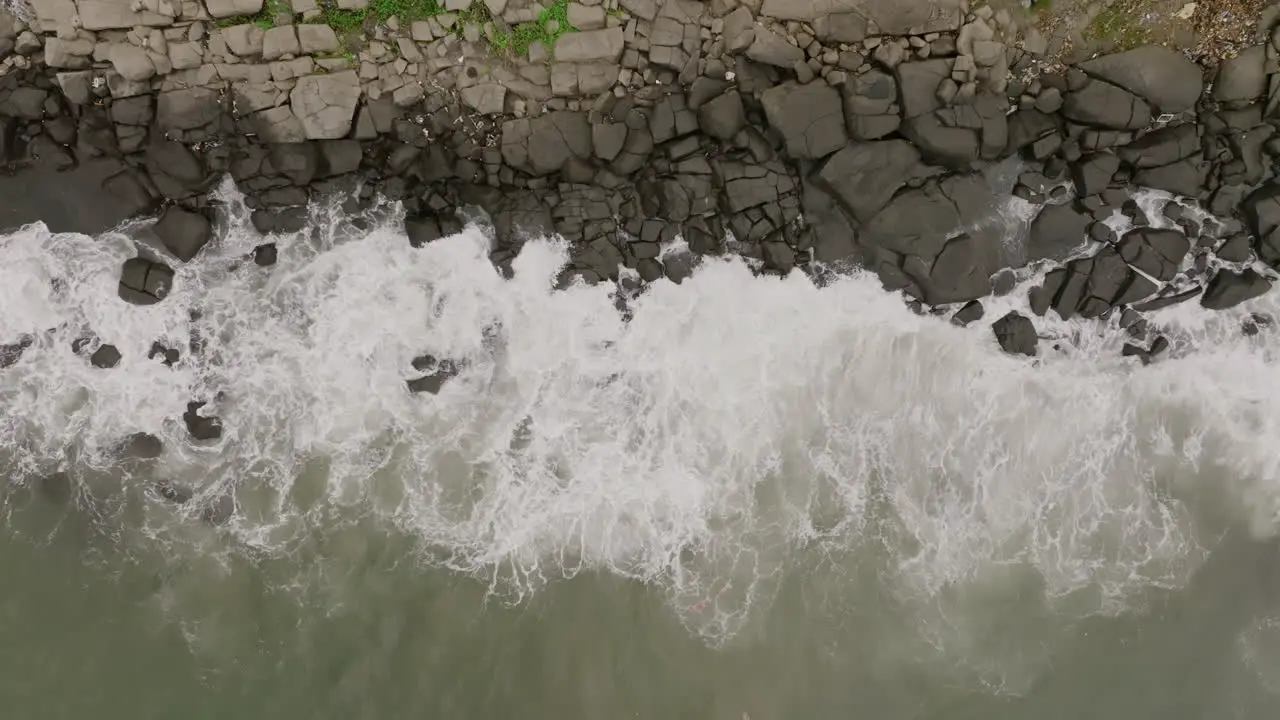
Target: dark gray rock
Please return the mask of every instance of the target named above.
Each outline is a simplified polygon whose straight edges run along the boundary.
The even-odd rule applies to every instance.
[[[1071,174],[1076,187],[1077,195],[1082,198],[1101,193],[1109,186],[1120,166],[1120,158],[1110,153],[1105,152],[1089,153],[1070,166]]]
[[[730,140],[747,124],[741,98],[737,91],[730,91],[706,102],[698,110],[699,125],[704,133],[721,140]]]
[[[928,304],[939,305],[973,300],[991,293],[991,277],[1003,264],[1000,240],[995,232],[961,233],[947,240],[936,257],[907,256],[902,269],[916,284],[921,298]]]
[[[951,323],[960,327],[965,327],[971,323],[981,319],[984,314],[984,309],[981,303],[977,300],[972,300],[964,305],[961,309],[954,314],[951,319]]]
[[[168,266],[139,257],[128,259],[123,263],[118,293],[120,297],[127,302],[139,305],[150,305],[164,299],[173,285],[174,273]]]
[[[428,372],[425,375],[405,382],[410,393],[417,393],[426,392],[434,395],[438,394],[448,380],[456,376],[460,370],[458,364],[449,360],[437,360],[429,355],[414,359],[413,364],[414,368],[420,372]]]
[[[1180,113],[1193,108],[1203,89],[1203,79],[1200,67],[1177,51],[1161,46],[1148,45],[1120,53],[1103,56],[1080,63],[1077,67],[1089,75],[1120,87],[1150,103],[1160,113]]]
[[[183,262],[191,261],[211,239],[212,229],[207,218],[200,214],[188,211],[177,206],[168,207],[154,227],[154,232],[173,255]]]
[[[1016,312],[1010,312],[993,323],[992,330],[1000,346],[1006,353],[1033,356],[1037,354],[1038,337],[1033,322],[1028,318]]]
[[[122,459],[131,460],[152,460],[161,456],[163,452],[163,442],[153,435],[143,432],[138,432],[130,435],[121,442],[117,450]]]
[[[1190,249],[1190,242],[1184,234],[1175,230],[1143,227],[1131,230],[1122,237],[1118,245],[1120,254],[1126,262],[1151,276],[1163,281],[1173,280],[1181,263]]]
[[[202,416],[199,411],[207,404],[202,401],[188,403],[187,408],[183,415],[183,419],[190,435],[196,441],[213,441],[221,438],[223,429],[222,422],[219,418]]]
[[[912,144],[901,139],[865,143],[852,142],[830,157],[814,177],[817,184],[838,199],[859,223],[869,223],[889,202],[898,191],[923,173],[919,153]]]
[[[1063,116],[1073,121],[1083,124],[1121,130],[1134,130],[1143,128],[1150,124],[1152,118],[1150,106],[1137,96],[1107,82],[1092,81],[1079,90],[1067,94],[1062,109]]]
[[[1199,152],[1201,148],[1196,123],[1187,123],[1182,125],[1167,127],[1150,132],[1119,150],[1118,154],[1124,161],[1138,168],[1151,168],[1167,165],[1191,156]]]
[[[1267,88],[1266,55],[1264,46],[1259,45],[1246,49],[1234,58],[1224,60],[1219,66],[1212,92],[1213,98],[1219,102],[1243,104],[1254,102],[1265,95]]]
[[[1093,221],[1089,215],[1078,211],[1072,204],[1048,205],[1043,208],[1032,223],[1028,236],[1026,262],[1033,262],[1039,260],[1062,260],[1085,242],[1089,225]]]
[[[952,61],[947,59],[932,59],[923,61],[901,63],[895,68],[902,107],[902,115],[904,119],[912,119],[932,112],[942,106],[937,94],[938,85],[945,79],[949,79],[952,72]]]
[[[1273,182],[1263,186],[1248,195],[1240,205],[1240,210],[1256,239],[1258,256],[1273,267],[1280,263],[1280,183]]]
[[[127,217],[136,217],[150,212],[158,207],[159,200],[153,196],[139,175],[138,171],[132,168],[127,168],[103,180],[102,188],[116,207]]]
[[[293,233],[302,230],[305,225],[307,216],[304,208],[295,207],[280,209],[261,209],[253,211],[250,217],[251,222],[256,230],[263,235],[279,233]]]
[[[172,140],[158,139],[148,147],[145,156],[145,166],[150,177],[155,186],[164,197],[177,200],[189,198],[206,191],[212,180],[199,159],[183,144]]]
[[[148,353],[148,359],[153,360],[160,357],[163,365],[172,367],[180,360],[180,352],[176,349],[168,348],[158,342],[154,342]]]
[[[1166,165],[1138,170],[1133,177],[1133,183],[1137,185],[1162,190],[1183,196],[1197,198],[1204,187],[1208,167],[1200,158],[1192,157]]]
[[[121,354],[115,346],[108,344],[103,344],[90,356],[90,361],[93,366],[102,369],[110,369],[116,367],[122,358]]]
[[[419,248],[444,236],[439,221],[434,217],[405,217],[405,230],[412,247]]]
[[[320,153],[314,142],[301,142],[299,143],[274,143],[269,146],[269,155],[272,166],[277,173],[289,179],[293,184],[302,186],[311,183],[317,176],[320,164]]]
[[[907,190],[899,194],[864,227],[868,240],[900,254],[932,258],[940,253],[947,240],[961,228],[974,225],[989,212],[994,202],[994,196],[983,177],[974,173],[949,176],[918,189]]]
[[[571,158],[588,159],[594,152],[592,130],[585,113],[562,111],[548,113],[537,118],[512,120],[502,124],[501,154],[505,163],[536,177],[560,171]],[[632,131],[628,136],[628,140],[638,134]]]
[[[1201,305],[1207,309],[1220,310],[1229,308],[1260,296],[1271,288],[1271,281],[1250,268],[1239,273],[1221,268],[1211,279],[1201,299]]]
[[[837,91],[824,83],[813,83],[806,85],[788,83],[766,90],[760,98],[769,123],[785,140],[788,154],[795,159],[820,159],[843,147],[847,141],[841,97]]]
[[[1159,297],[1140,303],[1134,304],[1133,309],[1140,312],[1150,312],[1184,302],[1198,296],[1203,288],[1197,285],[1182,291],[1165,290],[1169,294],[1164,294]]]
[[[253,258],[256,265],[263,267],[274,265],[278,259],[278,250],[275,243],[269,243],[257,246],[253,249]]]
[[[17,343],[12,343],[0,344],[0,369],[8,368],[17,363],[27,348],[31,346],[34,342],[34,338],[29,335],[23,335]]]

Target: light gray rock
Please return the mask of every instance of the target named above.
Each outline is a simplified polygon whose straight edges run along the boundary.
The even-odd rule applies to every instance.
[[[1160,46],[1144,46],[1121,53],[1102,56],[1079,64],[1079,68],[1088,74],[1114,84],[1147,101],[1160,113],[1179,113],[1192,108],[1201,94],[1203,83],[1202,70],[1194,62],[1174,50]]]
[[[127,80],[134,82],[140,82],[148,80],[156,74],[156,69],[149,55],[144,49],[130,44],[121,43],[112,46],[109,53],[110,61],[117,73]]]
[[[223,18],[254,15],[263,9],[264,0],[205,0],[205,5],[209,15],[215,18]]]
[[[603,6],[599,5],[590,6],[575,2],[567,5],[567,19],[570,25],[580,31],[586,31],[604,28],[606,15]]]
[[[227,48],[238,57],[251,57],[263,55],[264,30],[251,22],[231,27],[222,30],[222,36]]]
[[[293,25],[274,27],[264,33],[262,56],[267,62],[289,55],[297,56],[300,52],[300,43]]]
[[[1267,76],[1265,68],[1266,55],[1263,46],[1259,45],[1244,50],[1237,57],[1224,61],[1219,68],[1212,92],[1215,99],[1221,102],[1247,103],[1256,100],[1266,93],[1267,85]],[[46,46],[46,59],[50,52]]]
[[[619,65],[596,63],[584,63],[576,66],[578,91],[584,96],[593,96],[601,94],[607,91],[617,83],[621,69]]]
[[[558,39],[554,48],[554,59],[559,62],[583,62],[602,61],[616,63],[620,59],[624,46],[624,36],[622,28],[610,28],[608,29],[566,34]]]
[[[477,112],[483,114],[495,114],[502,113],[504,108],[506,89],[503,85],[495,83],[483,83],[466,88],[461,91],[462,101]]]
[[[64,95],[70,102],[80,105],[88,105],[93,99],[92,86],[94,74],[92,71],[78,71],[57,73],[56,79]]]
[[[67,69],[80,69],[89,67],[91,63],[90,57],[93,53],[94,43],[88,39],[65,40],[52,36],[45,44],[45,62],[49,67]]]
[[[782,36],[762,26],[757,26],[754,33],[754,40],[746,50],[746,56],[755,61],[790,70],[794,68],[796,62],[803,62],[805,58],[804,51],[797,47],[788,43]]]
[[[743,51],[751,45],[754,39],[754,18],[746,7],[738,6],[724,18],[723,35],[726,52],[733,53]]]
[[[293,112],[301,122],[307,137],[311,139],[339,139],[346,136],[350,130],[356,107],[361,95],[360,83],[356,72],[351,70],[325,75],[312,75],[300,78],[291,93],[291,105]]]
[[[300,47],[302,53],[313,54],[323,54],[336,52],[341,48],[338,39],[333,29],[327,25],[319,24],[304,24],[296,26],[297,36]]]
[[[192,42],[174,43],[169,46],[169,59],[174,69],[179,70],[196,68],[202,64],[202,57],[199,44]]]
[[[79,0],[74,6],[78,11],[82,29],[93,31],[112,29],[130,29],[138,26],[157,27],[172,25],[175,19],[171,16],[146,10],[138,11],[134,10],[135,4],[132,0]]]
[[[411,35],[413,40],[417,42],[430,42],[435,38],[430,23],[425,21],[414,21],[411,26]]]

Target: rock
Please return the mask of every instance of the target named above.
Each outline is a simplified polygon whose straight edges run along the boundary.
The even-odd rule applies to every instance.
[[[216,121],[222,112],[222,108],[218,92],[209,88],[184,88],[157,94],[156,120],[157,124],[164,131],[177,131],[192,130],[206,126]]]
[[[570,26],[580,31],[589,31],[603,28],[606,23],[605,9],[599,5],[590,6],[575,2],[567,4],[567,20]]]
[[[339,139],[345,137],[350,130],[361,91],[359,79],[355,71],[350,70],[326,75],[310,75],[299,78],[290,95],[292,111],[301,123],[308,139]]]
[[[1151,123],[1151,107],[1137,96],[1120,88],[1105,82],[1092,81],[1079,90],[1067,93],[1062,109],[1062,114],[1069,119],[1080,123],[1108,128],[1134,130],[1144,128]]]
[[[593,149],[593,134],[585,114],[577,112],[552,112],[533,119],[523,119],[508,121],[503,124],[501,150],[503,160],[509,165],[535,176],[543,176],[560,170],[572,158],[586,159],[591,156]],[[628,144],[632,137],[649,137],[647,132],[633,131],[628,134]],[[627,150],[624,144],[623,153]]]
[[[293,112],[290,106],[284,105],[257,112],[250,117],[250,125],[263,141],[271,143],[300,143],[305,142],[307,138],[306,131],[301,122]]]
[[[248,16],[255,15],[263,9],[263,0],[203,0],[210,16],[217,18],[228,18],[238,16]]]
[[[156,74],[156,69],[150,57],[144,49],[127,43],[121,43],[112,46],[110,50],[110,60],[117,73],[127,80],[135,82],[140,82],[148,80]]]
[[[173,284],[174,273],[168,266],[139,257],[127,260],[123,263],[119,288],[119,296],[127,302],[138,305],[149,305],[164,300]]]
[[[1194,62],[1172,49],[1160,46],[1144,46],[1121,53],[1106,55],[1080,63],[1077,67],[1089,75],[1120,87],[1150,103],[1160,113],[1180,113],[1193,108],[1203,89],[1202,71]]]
[[[1084,244],[1087,238],[1087,231],[1092,219],[1088,214],[1079,213],[1071,203],[1055,205],[1048,205],[1043,208],[1032,223],[1028,236],[1026,262],[1034,262],[1038,260],[1063,260],[1077,248]]]
[[[1205,184],[1206,166],[1199,158],[1188,158],[1177,162],[1153,168],[1138,169],[1131,181],[1135,185],[1163,190],[1179,195],[1194,197],[1199,196]]]
[[[209,502],[201,511],[200,516],[202,521],[213,526],[223,526],[230,522],[234,516],[236,508],[234,497],[228,492],[220,495]],[[338,0],[342,3],[349,2],[349,0]]]
[[[330,177],[355,172],[360,166],[363,156],[363,150],[358,140],[350,139],[320,141],[317,145],[320,153],[321,176]]]
[[[271,61],[287,56],[297,56],[300,52],[300,43],[293,25],[286,25],[271,28],[264,33],[262,55],[264,60]]]
[[[93,366],[102,369],[110,369],[116,367],[122,358],[121,354],[115,346],[108,344],[103,344],[91,356],[90,361]]]
[[[261,267],[266,267],[274,265],[278,259],[278,250],[275,243],[268,243],[262,245],[256,246],[253,251],[253,257],[255,264]]]
[[[1143,227],[1131,230],[1124,235],[1118,244],[1120,254],[1126,262],[1149,275],[1163,281],[1173,280],[1182,261],[1190,249],[1190,243],[1184,234],[1175,230]]]
[[[1220,269],[1212,278],[1201,300],[1201,305],[1207,309],[1220,310],[1229,308],[1260,296],[1271,288],[1271,281],[1250,268],[1238,273],[1227,269]]]
[[[838,200],[859,223],[868,223],[887,205],[897,192],[922,173],[920,154],[912,144],[904,140],[887,140],[867,143],[851,143],[830,157],[822,166],[815,177],[817,184]]]
[[[803,62],[805,58],[804,51],[797,47],[788,43],[783,37],[763,26],[755,26],[754,31],[754,40],[746,49],[746,56],[757,62],[789,70],[793,69],[797,62]]]
[[[48,95],[47,91],[34,87],[18,87],[11,92],[0,105],[0,114],[7,115],[28,120],[38,120],[44,117]]]
[[[730,140],[747,124],[743,104],[739,93],[735,90],[723,94],[702,104],[698,111],[699,126],[704,133],[720,140]]]
[[[1071,164],[1070,169],[1078,197],[1084,198],[1101,193],[1109,187],[1120,165],[1120,158],[1110,153],[1104,152],[1098,152],[1082,157],[1080,161]]]
[[[23,335],[17,343],[0,344],[0,369],[8,368],[17,363],[27,348],[31,346],[34,342],[34,338],[29,335]]]
[[[56,77],[59,86],[63,94],[72,104],[84,106],[89,104],[94,100],[93,91],[94,73],[91,71],[59,72]]]
[[[407,389],[412,393],[426,392],[434,395],[439,393],[446,381],[456,376],[460,370],[457,363],[449,360],[437,360],[429,354],[413,359],[413,367],[420,372],[426,372],[434,367],[433,371],[424,376],[406,381]]]
[[[168,348],[158,342],[154,342],[148,353],[148,359],[153,360],[157,358],[161,358],[162,364],[170,367],[176,364],[180,359],[180,352],[176,349]]]
[[[211,180],[198,158],[184,144],[171,140],[157,140],[148,147],[145,156],[145,166],[155,187],[164,197],[175,200],[185,199],[206,191]]]
[[[1259,45],[1244,50],[1236,57],[1223,61],[1219,67],[1212,91],[1213,98],[1219,102],[1244,104],[1254,102],[1267,93],[1267,74],[1265,68],[1266,55],[1263,46]]]
[[[200,409],[207,403],[203,402],[189,402],[183,416],[184,422],[191,437],[198,441],[213,441],[222,437],[222,421],[216,417],[205,417],[199,414]]]
[[[553,51],[556,62],[588,62],[601,61],[615,64],[620,60],[624,46],[624,37],[622,28],[616,27],[607,29],[565,34],[557,40]]]
[[[819,159],[836,151],[847,142],[841,98],[836,90],[824,84],[799,85],[789,83],[766,90],[760,98],[770,125],[782,135],[786,142],[788,154],[793,158],[806,159]]]
[[[943,80],[950,78],[952,70],[952,61],[947,59],[933,59],[925,61],[899,64],[896,69],[898,87],[901,95],[902,115],[904,119],[910,119],[930,113],[941,107],[936,90]]]
[[[1002,350],[1009,354],[1020,354],[1028,356],[1036,356],[1038,339],[1033,322],[1014,310],[992,323],[992,330]]]
[[[127,460],[152,460],[160,457],[163,453],[163,442],[155,436],[144,432],[138,432],[130,435],[123,440],[118,447],[117,451],[121,458]]]
[[[189,42],[187,43],[174,43],[169,45],[169,58],[174,70],[181,70],[198,68],[202,63],[202,52],[200,44]]]
[[[265,31],[254,23],[245,23],[222,29],[222,36],[228,48],[232,53],[241,58],[259,56],[263,55]]]
[[[302,53],[309,54],[323,54],[334,53],[340,50],[340,43],[333,29],[327,25],[319,24],[301,24],[296,27],[298,42]]]
[[[503,85],[496,83],[484,83],[467,87],[461,91],[461,97],[464,103],[480,114],[499,114],[504,111],[506,94],[506,89]]]
[[[960,310],[955,313],[951,319],[951,323],[960,327],[964,327],[982,318],[984,314],[984,309],[981,303],[976,299],[965,304]]]
[[[185,210],[177,206],[167,208],[154,228],[156,234],[173,255],[183,262],[191,261],[210,239],[212,231],[209,221],[202,215]]]
[[[1148,168],[1166,165],[1191,156],[1199,152],[1201,148],[1197,127],[1193,122],[1182,125],[1167,127],[1152,131],[1126,146],[1119,149],[1118,153],[1121,159],[1137,168]]]

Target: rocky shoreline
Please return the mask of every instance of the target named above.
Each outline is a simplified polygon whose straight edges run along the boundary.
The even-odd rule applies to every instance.
[[[30,0],[29,13],[0,12],[0,159],[1,228],[43,219],[54,231],[101,232],[128,218],[156,215],[155,248],[122,266],[120,297],[133,304],[161,303],[173,280],[172,265],[193,259],[211,239],[217,211],[207,192],[226,173],[246,195],[263,242],[253,258],[262,266],[276,261],[270,234],[301,229],[308,201],[357,186],[346,207],[357,213],[379,197],[403,202],[409,242],[420,246],[459,229],[458,208],[479,205],[494,219],[493,264],[506,271],[526,238],[555,233],[571,241],[573,262],[563,281],[620,282],[623,294],[664,276],[679,283],[701,255],[740,254],[771,274],[833,266],[865,266],[924,311],[951,312],[959,325],[982,318],[981,298],[1012,289],[1011,265],[1054,264],[1030,298],[1033,313],[1113,319],[1136,338],[1125,352],[1148,360],[1168,344],[1142,320],[1142,313],[1194,298],[1210,310],[1231,307],[1268,291],[1280,256],[1280,183],[1274,183],[1275,123],[1280,116],[1280,31],[1273,32],[1275,5],[1259,21],[1258,44],[1215,68],[1202,68],[1174,50],[1150,45],[1087,60],[1059,73],[1041,72],[1040,59],[1054,40],[1021,28],[1009,11],[957,0],[588,0],[545,7],[522,0],[446,0],[444,5],[369,1],[157,0]],[[985,171],[1014,157],[1022,162],[1012,194],[1042,206],[1024,252],[1010,252],[987,222],[998,197]],[[1035,355],[1035,320],[1013,313],[991,326],[1006,351]],[[1154,228],[1127,192],[1141,186],[1185,198],[1164,208],[1168,227]],[[29,339],[0,337],[0,366],[15,363]],[[437,391],[453,363],[422,361],[438,375],[410,387]],[[1119,211],[1135,226],[1119,238],[1103,221]],[[192,404],[193,435],[217,437]],[[663,255],[662,245],[680,236],[689,252]]]

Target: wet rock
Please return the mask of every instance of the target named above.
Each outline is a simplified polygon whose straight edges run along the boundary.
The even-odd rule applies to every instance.
[[[93,366],[102,369],[110,369],[116,367],[122,358],[121,354],[115,346],[108,344],[104,344],[97,349],[90,357],[90,361]]]
[[[201,162],[187,146],[175,141],[161,139],[149,145],[145,154],[145,166],[149,175],[157,190],[166,198],[177,200],[189,198],[207,190],[212,179]]]
[[[1201,305],[1207,309],[1220,310],[1229,308],[1260,296],[1268,291],[1273,283],[1269,280],[1250,268],[1240,272],[1223,269],[1217,272],[1210,281],[1201,300]]]
[[[912,144],[904,140],[888,140],[868,143],[851,143],[830,157],[823,165],[815,177],[816,184],[839,200],[855,219],[862,223],[870,222],[908,182],[922,174],[920,154]]]
[[[1092,220],[1088,214],[1080,213],[1072,204],[1046,205],[1032,223],[1028,237],[1026,262],[1032,262],[1045,259],[1062,260],[1085,242],[1089,225]]]
[[[117,451],[123,460],[149,460],[159,458],[163,452],[163,442],[155,436],[144,432],[139,432],[128,436],[120,444]]]
[[[1201,148],[1196,124],[1191,123],[1169,127],[1152,131],[1119,150],[1118,154],[1126,162],[1138,168],[1151,168],[1167,165],[1191,156],[1199,152]]]
[[[212,228],[207,218],[200,214],[188,211],[176,206],[170,206],[164,213],[154,227],[154,231],[169,251],[181,261],[189,263],[210,240],[212,233]]]
[[[1126,262],[1149,275],[1163,281],[1172,280],[1190,249],[1190,242],[1184,234],[1176,230],[1146,227],[1134,229],[1124,234],[1118,245],[1120,254]]]
[[[158,342],[154,342],[148,353],[148,359],[153,360],[160,357],[164,366],[174,366],[180,359],[180,354],[178,350],[169,348]]]
[[[1184,302],[1200,295],[1202,289],[1199,285],[1180,291],[1172,291],[1147,301],[1133,305],[1133,309],[1140,312],[1150,312]]]
[[[457,363],[449,360],[440,360],[430,355],[425,355],[414,359],[412,363],[415,370],[427,373],[426,375],[407,381],[408,390],[412,393],[426,392],[432,394],[438,394],[443,387],[445,382],[459,374],[460,369]]]
[[[253,256],[255,264],[261,267],[265,267],[273,265],[277,262],[278,254],[276,243],[268,243],[254,247]]]
[[[1033,322],[1028,318],[1015,311],[1012,311],[993,323],[992,330],[1000,346],[1006,353],[1033,356],[1037,355],[1037,347],[1038,339]]]
[[[1266,53],[1263,46],[1259,45],[1244,50],[1238,56],[1223,61],[1219,67],[1212,91],[1213,98],[1219,102],[1244,104],[1253,102],[1263,96],[1267,89]]]
[[[963,327],[982,318],[984,314],[984,309],[981,303],[977,300],[973,300],[964,305],[960,310],[955,313],[951,319],[952,324]]]
[[[228,492],[219,495],[202,508],[200,516],[202,521],[214,526],[223,526],[230,522],[236,512],[236,505],[234,496]]]
[[[161,481],[155,485],[156,492],[166,501],[176,504],[181,505],[191,500],[194,496],[193,490],[187,485],[170,481]]]
[[[1274,319],[1267,315],[1256,313],[1252,313],[1242,321],[1242,333],[1247,336],[1256,336],[1262,329],[1270,327],[1274,324]]]
[[[174,273],[168,266],[142,258],[132,258],[123,263],[118,293],[121,298],[127,302],[138,305],[149,305],[164,300],[173,284]]]
[[[0,344],[0,369],[11,367],[19,361],[25,350],[33,344],[34,340],[33,336],[25,335],[16,343]]]
[[[216,417],[206,417],[199,414],[200,409],[207,404],[202,401],[194,401],[188,403],[183,419],[190,435],[196,441],[213,441],[221,438],[223,429],[221,420]]]

